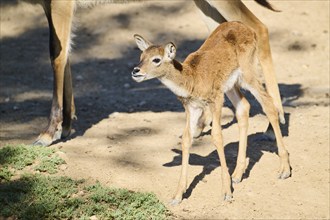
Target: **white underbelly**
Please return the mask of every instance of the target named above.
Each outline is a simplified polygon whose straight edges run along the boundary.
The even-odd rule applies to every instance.
[[[233,88],[235,84],[239,81],[242,75],[242,71],[238,68],[239,69],[234,70],[231,74],[227,81],[226,80],[222,86],[224,94],[225,93]]]

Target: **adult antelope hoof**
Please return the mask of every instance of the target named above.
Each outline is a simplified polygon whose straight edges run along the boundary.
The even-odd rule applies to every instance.
[[[53,141],[50,135],[48,134],[44,134],[40,135],[32,145],[35,146],[39,146],[46,147],[52,144]]]
[[[63,121],[62,126],[61,140],[62,139],[64,139],[70,136],[72,132],[72,122],[73,120],[77,120],[77,116],[76,115],[72,115],[74,116],[71,116],[71,120],[66,122],[65,124]]]
[[[62,129],[58,129],[53,136],[46,132],[39,135],[39,136],[36,140],[32,145],[35,146],[41,146],[45,147],[49,146],[55,141],[60,139],[61,137]]]
[[[71,126],[67,127],[63,127],[63,129],[61,135],[61,139],[64,139],[68,137],[69,136],[70,136],[72,130]]]

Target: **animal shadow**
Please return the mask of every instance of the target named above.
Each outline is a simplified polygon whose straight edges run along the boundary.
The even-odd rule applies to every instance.
[[[195,188],[205,177],[213,172],[217,168],[221,165],[218,154],[216,149],[206,156],[202,156],[192,153],[190,154],[189,161],[189,165],[196,166],[202,166],[203,170],[199,174],[195,176],[183,197],[185,199],[189,198]],[[257,133],[248,136],[247,156],[249,159],[247,168],[241,180],[247,179],[249,176],[251,171],[255,165],[255,164],[259,162],[264,153],[263,152],[277,153],[276,143],[272,141],[255,141],[257,140],[261,140],[265,133]],[[236,166],[238,147],[239,142],[233,142],[225,145],[225,150],[226,160],[230,175],[232,174]],[[163,166],[168,167],[181,166],[182,156],[182,151],[177,149],[172,149],[173,152],[177,154],[172,161],[167,163],[163,164]]]

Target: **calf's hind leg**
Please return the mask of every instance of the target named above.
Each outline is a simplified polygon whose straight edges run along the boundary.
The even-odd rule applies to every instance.
[[[247,140],[248,124],[250,105],[241,92],[237,86],[236,85],[233,89],[229,90],[226,94],[230,101],[231,101],[235,108],[235,114],[237,119],[239,130],[239,146],[236,167],[232,175],[232,182],[235,183],[239,183],[241,180],[247,166],[246,161]]]
[[[257,71],[253,61],[246,59],[248,60],[240,59],[240,65],[242,69],[243,73],[243,81],[241,84],[242,87],[250,91],[258,101],[261,104],[262,108],[266,115],[269,121],[273,128],[275,134],[278,150],[278,154],[280,158],[280,162],[279,177],[280,179],[284,179],[288,178],[291,174],[291,170],[289,160],[289,156],[288,152],[285,147],[279,124],[279,116],[278,111],[273,102],[273,100],[270,95],[269,95],[261,84],[256,77]],[[255,59],[252,52],[252,60]]]
[[[228,21],[240,21],[245,24],[253,28],[257,35],[257,46],[258,50],[257,52],[259,59],[263,72],[268,93],[272,97],[282,123],[285,124],[284,112],[281,100],[279,89],[275,72],[272,59],[271,50],[269,42],[269,33],[267,27],[247,8],[243,2],[239,0],[231,1],[227,1],[209,0],[209,3],[217,9],[223,17]]]
[[[289,156],[288,152],[285,147],[279,124],[279,118],[277,110],[274,104],[272,99],[262,86],[257,80],[254,80],[250,85],[252,89],[250,89],[250,91],[255,97],[261,105],[263,110],[268,118],[269,121],[273,128],[275,135],[278,148],[278,154],[280,158],[280,163],[279,176],[277,176],[281,179],[285,179],[291,176],[291,170],[289,160]]]
[[[229,201],[232,199],[231,184],[231,178],[229,174],[225,156],[222,134],[221,123],[221,113],[223,105],[224,100],[223,95],[218,95],[222,97],[218,97],[214,104],[211,105],[211,107],[213,118],[213,122],[212,131],[211,133],[213,142],[217,150],[219,157],[220,160],[222,173],[221,172],[222,182],[222,192],[224,200]]]

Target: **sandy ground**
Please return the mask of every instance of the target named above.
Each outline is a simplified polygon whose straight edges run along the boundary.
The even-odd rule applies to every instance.
[[[139,54],[132,37],[137,32],[155,42],[174,41],[178,46],[178,53],[181,60],[188,54],[197,49],[209,33],[192,1],[159,1],[149,3],[99,6],[92,9],[79,10],[75,42],[71,58],[78,120],[74,125],[75,133],[67,140],[56,144],[64,153],[69,167],[61,173],[72,177],[98,180],[106,185],[153,192],[166,204],[170,201],[178,182],[181,158],[180,139],[184,125],[184,112],[178,100],[157,81],[135,84],[130,77],[130,71],[138,61]],[[234,185],[234,201],[230,203],[221,201],[221,171],[217,154],[210,142],[210,136],[207,132],[195,141],[191,153],[189,172],[189,188],[181,205],[175,207],[167,206],[177,218],[196,219],[329,219],[329,41],[329,1],[272,1],[282,13],[273,13],[259,6],[252,1],[246,1],[247,6],[269,27],[272,51],[288,122],[282,129],[290,156],[293,176],[283,181],[276,178],[278,159],[274,142],[260,141],[268,122],[254,99],[249,97],[254,108],[251,112],[248,151],[249,165],[242,183]],[[48,57],[48,36],[47,23],[41,8],[7,0],[1,1],[0,94],[0,146],[19,143],[30,144],[46,125],[51,103],[52,74]],[[225,108],[223,120],[227,162],[232,173],[236,163],[238,134],[237,124],[231,123],[233,115],[229,108]]]

